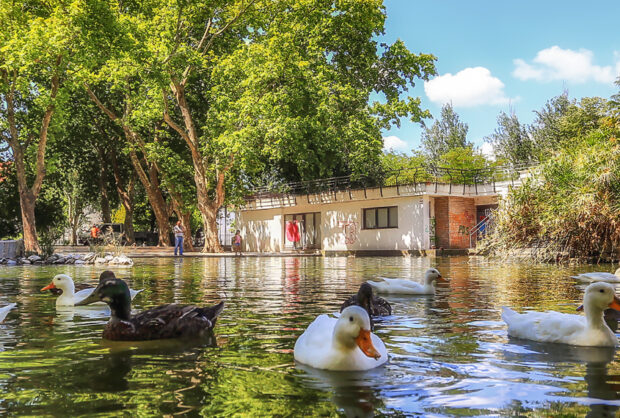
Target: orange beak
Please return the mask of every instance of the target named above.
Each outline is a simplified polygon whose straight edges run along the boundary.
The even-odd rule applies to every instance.
[[[610,303],[609,308],[611,308],[617,311],[620,311],[620,299],[616,296],[614,296],[614,300]]]
[[[439,275],[437,279],[437,280],[442,282],[447,283],[450,281],[442,277],[444,276],[440,275]]]
[[[56,287],[53,282],[48,285],[42,288],[40,291],[45,291],[51,289],[56,288]]]
[[[373,346],[371,338],[370,331],[368,330],[361,329],[359,335],[355,340],[357,344],[362,351],[366,356],[374,358],[378,360],[381,356],[374,346]]]
[[[614,300],[608,305],[608,307],[617,311],[620,311],[620,299],[616,296],[614,296]],[[583,311],[584,307],[585,306],[581,305],[575,310],[579,311]]]

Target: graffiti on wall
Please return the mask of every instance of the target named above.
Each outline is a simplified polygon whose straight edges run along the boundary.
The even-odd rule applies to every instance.
[[[341,221],[340,224],[343,229],[345,240],[345,244],[349,245],[353,244],[357,241],[358,237],[358,222],[352,221]]]

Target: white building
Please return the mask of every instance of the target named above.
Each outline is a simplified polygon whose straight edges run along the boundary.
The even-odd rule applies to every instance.
[[[402,185],[353,189],[340,188],[314,193],[270,193],[264,192],[255,194],[240,211],[239,225],[244,241],[245,250],[259,252],[284,252],[300,250],[320,250],[325,254],[333,253],[416,254],[432,248],[465,249],[477,238],[479,222],[489,214],[489,210],[497,206],[498,197],[515,185],[515,179],[470,185],[430,182]],[[520,183],[523,173],[517,173],[516,183]]]

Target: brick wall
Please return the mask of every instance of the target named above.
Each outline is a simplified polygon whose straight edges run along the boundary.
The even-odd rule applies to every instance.
[[[454,197],[449,197],[449,228],[450,244],[449,248],[469,248],[469,230],[476,225],[476,208],[474,199],[470,198]]]
[[[436,224],[437,244],[437,248],[453,248],[460,249],[469,247],[469,230],[476,225],[476,208],[474,198],[450,197],[439,197],[434,199]]]

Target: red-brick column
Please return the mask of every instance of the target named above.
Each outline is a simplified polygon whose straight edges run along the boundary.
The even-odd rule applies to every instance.
[[[476,208],[474,198],[452,197],[434,197],[437,242],[436,247],[447,249],[462,249],[469,248],[469,230],[476,225]]]
[[[457,248],[462,249],[469,248],[469,230],[476,225],[476,208],[474,199],[470,198],[454,197],[450,197],[448,206],[449,226],[449,248]]]

